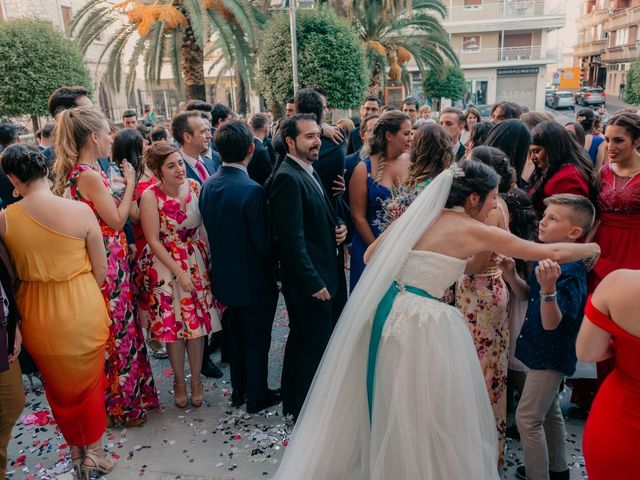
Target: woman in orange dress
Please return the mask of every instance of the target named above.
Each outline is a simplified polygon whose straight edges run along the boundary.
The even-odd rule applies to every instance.
[[[83,204],[55,196],[50,190],[47,178],[47,161],[37,148],[20,145],[14,145],[5,150],[1,158],[2,168],[15,188],[14,194],[24,197],[0,213],[0,233],[15,263],[17,274],[21,282],[16,299],[22,319],[23,342],[35,361],[45,381],[45,391],[55,419],[71,450],[71,458],[76,468],[81,467],[89,473],[95,470],[105,474],[113,469],[115,462],[104,454],[101,441],[106,425],[104,390],[106,382],[104,357],[110,321],[99,286],[105,278],[106,256],[100,228],[91,209]]]

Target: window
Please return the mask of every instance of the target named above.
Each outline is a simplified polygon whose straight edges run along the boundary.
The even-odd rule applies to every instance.
[[[71,7],[67,6],[61,6],[61,11],[64,28],[67,29],[71,21],[72,15],[71,11]]]
[[[625,27],[616,31],[615,40],[614,46],[622,46],[628,44],[629,30],[629,29]]]
[[[462,52],[474,52],[480,50],[480,36],[463,36],[462,47]]]
[[[481,8],[481,0],[464,0],[464,9],[467,10],[476,10]]]

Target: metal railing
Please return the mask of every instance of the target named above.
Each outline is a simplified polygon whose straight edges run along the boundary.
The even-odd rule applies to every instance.
[[[511,47],[478,49],[474,50],[470,49],[461,49],[456,52],[462,65],[490,63],[497,63],[536,60],[549,60],[558,58],[558,52],[554,51],[543,51],[541,46],[522,46],[520,47]]]
[[[507,0],[495,3],[483,3],[471,6],[455,5],[449,8],[446,21],[456,21],[493,20],[499,18],[509,18],[534,17],[548,15],[559,15],[565,13],[564,5],[560,4],[553,5],[549,5],[550,2],[543,0]]]

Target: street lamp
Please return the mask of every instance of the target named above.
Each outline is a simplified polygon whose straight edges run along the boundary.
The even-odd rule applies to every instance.
[[[297,57],[296,12],[296,0],[289,0],[290,4],[289,6],[290,24],[291,48],[292,70],[293,87],[294,95],[296,94],[299,88],[298,72],[297,61]]]

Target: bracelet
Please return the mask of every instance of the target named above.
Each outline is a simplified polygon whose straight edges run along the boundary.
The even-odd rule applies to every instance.
[[[557,291],[552,293],[546,294],[541,292],[540,295],[543,301],[546,302],[551,302],[555,300],[557,295]]]

